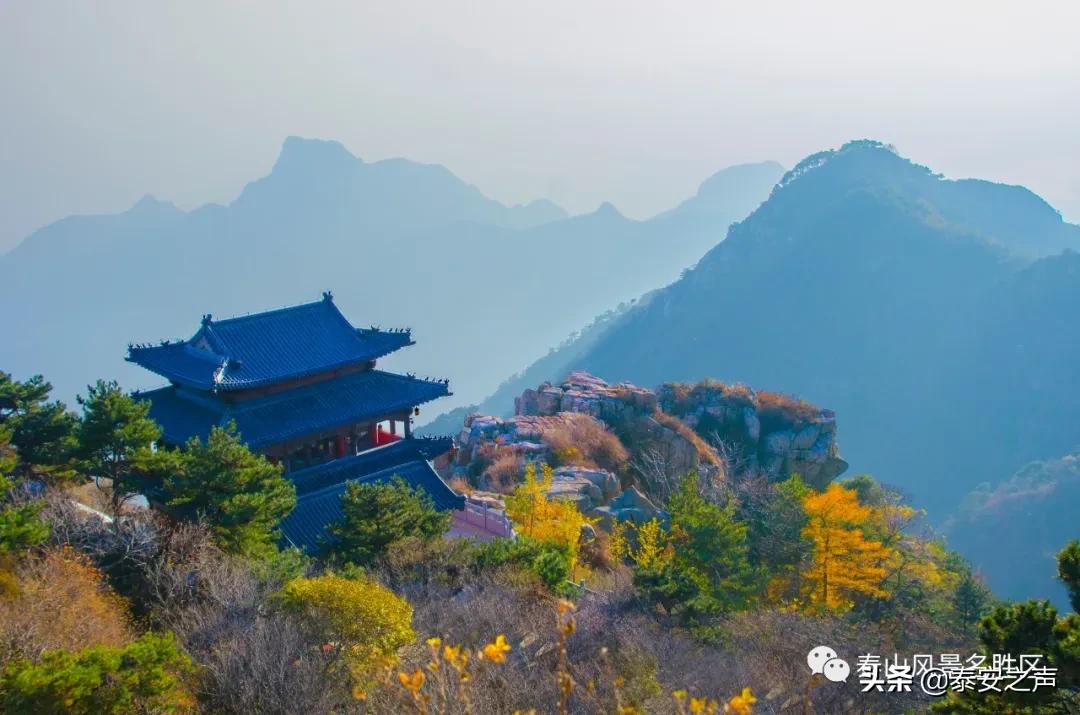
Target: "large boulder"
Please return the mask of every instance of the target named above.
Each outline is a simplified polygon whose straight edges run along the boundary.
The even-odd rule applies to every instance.
[[[555,478],[574,479],[583,479],[594,485],[600,490],[603,500],[607,501],[617,496],[621,492],[618,478],[612,473],[603,469],[575,466],[563,466],[555,469],[553,474]]]
[[[553,415],[559,412],[572,412],[588,414],[602,419],[621,412],[626,405],[639,412],[651,412],[656,408],[657,400],[655,393],[650,390],[627,383],[610,384],[603,380],[586,372],[573,372],[558,386],[546,382],[535,390],[526,390],[515,402],[515,415]]]
[[[549,498],[571,501],[576,503],[580,511],[586,513],[592,509],[603,504],[604,500],[602,489],[588,478],[574,473],[556,471],[553,476],[552,484],[547,493]]]
[[[610,529],[614,521],[630,521],[636,524],[642,524],[655,518],[664,521],[668,518],[667,513],[659,508],[646,496],[635,487],[631,486],[607,505],[593,511],[591,515],[600,518],[600,525]]]

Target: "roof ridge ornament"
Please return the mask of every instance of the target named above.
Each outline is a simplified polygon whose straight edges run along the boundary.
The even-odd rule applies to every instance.
[[[322,293],[322,300],[333,303],[333,295],[332,291],[328,290]]]
[[[211,323],[212,319],[212,314],[207,313],[202,316],[201,323],[202,326],[207,326]]]

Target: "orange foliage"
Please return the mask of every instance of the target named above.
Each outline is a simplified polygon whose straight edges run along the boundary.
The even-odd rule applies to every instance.
[[[42,557],[26,560],[17,572],[17,593],[0,598],[0,662],[5,662],[13,657],[36,659],[46,650],[75,650],[98,645],[121,647],[128,643],[132,636],[127,609],[122,599],[111,591],[98,570],[83,556],[67,547],[46,552]]]
[[[833,482],[825,492],[809,492],[802,502],[809,521],[801,533],[814,544],[814,563],[806,578],[811,584],[810,601],[835,609],[850,606],[852,596],[857,594],[880,597],[889,595],[881,585],[886,575],[885,563],[892,557],[892,550],[880,542],[866,537],[864,529],[874,527],[879,517],[875,510],[860,504],[855,491]]]

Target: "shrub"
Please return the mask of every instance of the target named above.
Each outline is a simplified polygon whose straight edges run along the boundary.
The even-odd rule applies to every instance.
[[[285,612],[297,614],[319,637],[322,644],[339,649],[354,679],[364,684],[377,669],[394,662],[398,648],[412,641],[415,635],[411,627],[412,609],[409,603],[373,580],[360,576],[349,578],[329,573],[313,578],[300,578],[287,582],[275,599]]]
[[[821,409],[808,401],[789,395],[771,392],[758,392],[759,414],[763,426],[777,424],[786,426],[811,421],[818,418],[821,413]]]
[[[564,590],[571,575],[572,558],[567,546],[548,542],[543,542],[524,536],[514,539],[495,539],[480,546],[476,559],[478,566],[482,568],[493,568],[509,564],[519,566],[536,575],[552,592],[560,593]]]
[[[678,418],[658,410],[653,416],[660,424],[675,432],[693,445],[701,461],[710,466],[721,467],[723,463],[717,451],[700,437],[697,433]]]
[[[192,632],[192,655],[201,665],[198,682],[199,701],[205,713],[258,713],[262,715],[292,715],[296,713],[342,713],[355,711],[348,672],[339,649],[312,647],[316,640],[293,614],[275,613],[256,615],[252,610],[222,613],[200,608],[199,612],[205,617]]]
[[[535,465],[531,464],[526,469],[525,481],[506,500],[506,514],[512,521],[518,533],[529,538],[565,549],[570,556],[571,571],[576,560],[581,541],[582,527],[591,522],[578,509],[573,502],[548,498],[547,493],[551,487],[553,477],[551,468],[544,464],[542,479],[536,479]]]
[[[483,487],[492,490],[502,492],[510,492],[521,479],[525,466],[525,462],[521,454],[511,449],[504,448],[497,451],[491,462],[483,471],[486,482]]]
[[[0,663],[15,658],[37,659],[46,651],[93,646],[121,647],[130,639],[129,619],[124,602],[109,589],[101,574],[86,557],[69,548],[49,549],[43,556],[27,560],[16,572],[16,595],[0,598]]]
[[[5,669],[0,687],[5,711],[9,713],[37,713],[41,715],[68,713],[85,713],[89,715],[158,712],[185,712],[192,709],[193,702],[184,685],[184,679],[191,670],[191,661],[178,647],[172,635],[147,634],[124,648],[95,646],[75,652],[51,651],[44,654],[39,663],[23,660],[12,663]]]
[[[556,426],[550,426],[544,429],[542,439],[549,447],[560,464],[568,464],[599,467],[612,472],[619,472],[626,468],[629,458],[629,453],[618,437],[601,422],[590,415],[578,413],[566,413],[561,416],[563,421]]]

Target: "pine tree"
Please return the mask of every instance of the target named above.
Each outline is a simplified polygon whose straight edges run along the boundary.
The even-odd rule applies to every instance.
[[[74,652],[52,651],[44,653],[38,661],[22,660],[11,663],[0,676],[0,690],[4,695],[5,713],[56,713],[125,715],[138,713],[187,711],[192,709],[193,701],[183,682],[194,669],[189,657],[180,649],[172,635],[148,633],[125,647],[95,646]]]
[[[69,411],[63,402],[48,400],[53,386],[39,374],[24,382],[14,381],[9,374],[0,371],[0,423],[11,429],[11,441],[18,452],[18,460],[12,471],[19,479],[43,478],[52,481],[66,480],[74,476],[73,457],[76,441],[77,416]]]
[[[709,621],[717,615],[747,605],[757,576],[748,561],[747,526],[736,519],[734,505],[721,506],[705,499],[699,491],[697,474],[691,473],[681,483],[669,500],[670,527],[665,530],[655,518],[637,528],[637,547],[631,550],[630,557],[634,565],[634,582],[638,592],[651,605],[658,604],[669,614],[677,616],[700,636],[710,637]]]
[[[699,491],[697,473],[692,473],[685,477],[668,502],[672,524],[671,535],[675,566],[701,585],[702,592],[694,608],[707,613],[722,612],[745,606],[754,586],[755,574],[748,561],[747,526],[736,519],[734,504],[721,506],[705,499]]]
[[[89,387],[86,397],[78,397],[85,413],[78,429],[78,454],[84,470],[92,477],[109,479],[110,506],[114,515],[119,515],[125,502],[144,487],[146,477],[158,470],[163,458],[154,454],[153,445],[161,437],[161,429],[149,416],[150,403],[136,400],[123,392],[115,381],[107,382],[99,380],[95,385]]]
[[[961,574],[953,594],[952,603],[954,611],[961,627],[965,630],[971,629],[983,616],[989,608],[992,601],[992,595],[989,590],[969,569],[965,569]]]
[[[9,476],[18,464],[18,456],[10,441],[11,430],[0,424],[0,569],[4,569],[9,556],[20,552],[45,540],[49,534],[48,526],[39,519],[41,504],[35,501],[28,501],[20,497],[12,498],[12,491],[18,484]]]
[[[823,492],[807,494],[803,503],[809,521],[802,534],[814,544],[814,565],[808,573],[811,600],[828,608],[841,608],[851,606],[856,595],[884,597],[889,593],[881,584],[887,573],[884,565],[892,553],[881,542],[866,538],[863,529],[872,523],[875,516],[873,509],[860,504],[856,492],[834,483]]]
[[[389,483],[371,484],[349,483],[341,497],[342,518],[329,526],[328,531],[334,539],[326,548],[347,562],[362,565],[368,565],[385,552],[391,544],[412,537],[428,541],[442,536],[450,526],[452,513],[438,511],[429,495],[421,489],[411,487],[399,477]]]
[[[752,510],[747,518],[750,562],[770,574],[767,589],[770,598],[782,601],[798,598],[802,590],[803,574],[811,563],[812,544],[802,533],[808,521],[802,501],[812,490],[796,473],[782,482],[770,485],[764,496],[764,502]]]
[[[1070,598],[1070,602],[1074,612],[1080,613],[1080,541],[1073,539],[1057,554],[1058,574],[1060,579],[1067,588]]]
[[[211,524],[219,542],[226,551],[264,557],[273,552],[276,526],[294,507],[296,501],[295,486],[282,476],[282,468],[267,461],[265,457],[251,452],[241,440],[234,423],[230,423],[226,428],[214,427],[205,443],[193,437],[178,456],[172,475],[164,482],[169,505],[180,514],[192,517],[201,516]]]

